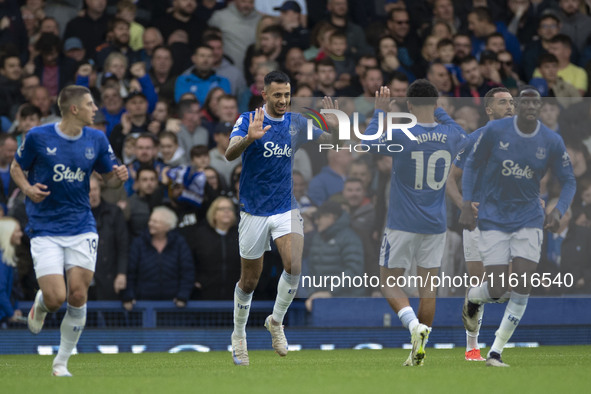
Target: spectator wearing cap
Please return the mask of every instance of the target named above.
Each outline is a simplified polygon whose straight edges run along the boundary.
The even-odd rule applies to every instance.
[[[260,13],[264,15],[268,15],[276,18],[280,17],[281,9],[287,3],[295,3],[299,7],[298,10],[299,24],[305,27],[309,26],[308,25],[307,20],[308,15],[308,11],[307,2],[304,0],[287,1],[283,0],[255,0],[254,5],[255,9]]]
[[[316,233],[312,235],[308,258],[308,266],[310,275],[318,278],[330,275],[362,276],[364,272],[364,251],[362,241],[350,226],[350,217],[348,213],[343,211],[340,203],[328,200],[318,208],[315,217]],[[351,297],[364,295],[364,288],[339,288],[332,291],[328,288],[318,288],[316,292],[311,294],[306,302],[307,308],[311,310],[313,299],[343,296]]]
[[[125,113],[122,114],[120,123],[114,127],[112,132],[108,138],[117,157],[122,158],[122,153],[125,137],[130,134],[138,135],[147,132],[150,121],[150,117],[148,113],[148,103],[145,95],[140,91],[132,91],[125,99]]]
[[[224,46],[224,52],[233,62],[235,66],[242,70],[244,66],[245,49],[255,42],[257,26],[262,15],[256,11],[251,0],[238,0],[231,3],[225,8],[221,10],[215,11],[209,21],[209,25],[221,29]]]
[[[194,94],[200,103],[204,103],[208,93],[212,88],[221,87],[227,93],[231,92],[230,82],[224,77],[217,75],[213,67],[213,51],[211,47],[207,46],[200,46],[195,49],[192,59],[194,65],[181,74],[177,79],[175,85],[175,101],[179,101],[180,97],[185,93],[190,92]]]
[[[209,34],[203,37],[204,44],[210,46],[213,52],[213,63],[212,67],[216,74],[227,79],[230,83],[231,93],[236,96],[241,92],[246,89],[246,81],[242,72],[227,59],[224,56],[224,48],[221,34]]]
[[[283,38],[286,48],[298,47],[303,50],[307,49],[310,45],[310,34],[308,29],[302,25],[302,7],[295,1],[286,1],[279,7],[275,7],[274,10],[279,11],[279,21],[281,28],[283,31]]]
[[[39,38],[35,44],[35,49],[39,54],[33,60],[35,67],[34,73],[39,77],[42,86],[47,88],[51,97],[56,97],[61,89],[74,82],[73,78],[76,70],[76,62],[72,59],[62,54],[62,46],[60,38],[50,33],[44,33]]]
[[[96,52],[96,48],[104,41],[107,30],[108,18],[106,11],[107,1],[101,1],[85,0],[85,11],[83,16],[79,16],[71,20],[67,23],[64,35],[64,40],[73,37],[78,37],[82,42],[89,58],[93,58]]]
[[[81,41],[78,37],[70,37],[64,42],[63,51],[66,56],[78,62],[82,62],[85,58],[86,52],[83,45]]]
[[[216,143],[216,147],[212,148],[209,152],[210,162],[210,166],[214,168],[222,177],[224,180],[226,185],[230,185],[230,180],[232,171],[237,165],[241,164],[241,158],[239,157],[232,161],[228,161],[225,157],[225,152],[229,144],[229,137],[233,127],[234,123],[228,122],[224,122],[217,125],[214,132],[213,138]]]

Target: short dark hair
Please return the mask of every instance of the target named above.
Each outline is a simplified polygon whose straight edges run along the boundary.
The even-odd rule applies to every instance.
[[[158,134],[158,137],[159,141],[163,139],[164,138],[170,138],[174,143],[178,145],[178,139],[177,134],[171,131],[165,130]]]
[[[136,143],[139,139],[150,139],[155,147],[159,146],[159,140],[152,134],[148,132],[143,132],[139,134],[136,139]]]
[[[493,23],[493,20],[492,15],[490,11],[487,7],[476,7],[471,11],[470,10],[469,14],[476,14],[477,18],[482,21],[488,22],[489,23]]]
[[[281,38],[283,37],[283,31],[281,27],[277,25],[270,25],[262,30],[261,34],[270,34],[276,37]]]
[[[75,103],[78,103],[85,94],[91,94],[90,90],[86,87],[78,85],[70,85],[63,88],[59,94],[57,101],[62,117],[68,113],[67,110],[69,106]]]
[[[159,176],[158,173],[158,172],[153,166],[145,165],[140,165],[140,166],[136,173],[136,180],[140,178],[140,174],[145,171],[152,172],[155,176],[157,180]]]
[[[206,145],[196,145],[191,148],[190,153],[190,158],[192,159],[195,157],[199,157],[207,155],[209,155],[209,151]]]
[[[439,95],[437,90],[435,86],[429,81],[425,79],[418,79],[408,86],[406,97],[409,103],[417,106],[436,105]]]
[[[334,38],[342,38],[346,40],[347,40],[347,37],[345,32],[341,29],[338,29],[330,35],[329,41],[333,39]]]
[[[538,97],[542,97],[537,89],[537,88],[531,85],[524,85],[520,87],[518,97],[522,97],[522,94],[527,91],[532,91],[536,93],[537,93]]]
[[[503,92],[504,93],[510,93],[510,92],[507,88],[503,87],[495,87],[487,92],[484,97],[484,104],[485,108],[488,108],[493,103],[495,94]]]
[[[42,117],[42,113],[39,107],[36,106],[28,103],[26,103],[21,106],[19,113],[19,117],[28,117],[34,115],[38,115],[39,119],[40,118]]]
[[[488,45],[490,39],[495,38],[501,38],[505,43],[505,39],[504,37],[501,33],[497,32],[495,32],[486,37],[486,45]]]
[[[216,34],[212,32],[209,33],[203,36],[202,41],[202,42],[207,44],[208,42],[213,41],[218,41],[223,42],[222,37],[218,34]]]
[[[18,58],[20,64],[20,58],[19,54],[16,50],[14,51],[7,51],[0,54],[0,69],[4,69],[5,67],[6,61],[10,58]]]
[[[364,190],[364,185],[361,179],[357,178],[347,178],[344,183],[359,183],[362,187]]]
[[[559,63],[557,57],[553,54],[549,53],[545,53],[545,54],[540,55],[538,59],[538,66],[549,63],[554,63],[558,64]]]
[[[315,70],[317,73],[320,66],[331,67],[335,69],[336,71],[336,67],[334,61],[329,57],[325,57],[315,62]]]
[[[466,64],[474,61],[478,62],[478,60],[472,55],[467,55],[459,60],[459,63],[460,67],[464,64]]]
[[[557,34],[549,40],[549,43],[560,43],[565,46],[571,49],[573,45],[572,40],[568,35],[562,34]]]
[[[452,46],[454,45],[452,40],[448,38],[442,38],[444,39],[440,39],[437,44],[437,49],[441,49],[442,47],[451,45]]]
[[[126,20],[122,18],[118,17],[114,17],[110,19],[109,20],[107,26],[107,31],[110,32],[114,31],[115,27],[120,24],[124,24],[130,27],[130,23]]]
[[[193,52],[193,54],[196,54],[199,50],[204,48],[209,50],[212,51],[213,51],[212,47],[208,45],[202,44],[197,46],[196,46]]]
[[[552,19],[559,24],[561,23],[561,21],[557,15],[552,12],[548,12],[539,17],[539,21],[538,26],[539,28],[541,25],[543,20],[548,19]]]
[[[50,53],[53,51],[61,52],[62,43],[59,37],[52,33],[43,33],[39,38],[35,44],[35,49],[42,54]]]
[[[196,99],[183,99],[178,102],[177,107],[177,112],[180,119],[183,115],[190,110],[191,106],[195,104],[200,105],[199,101],[195,98]]]
[[[275,70],[277,71],[272,71],[267,74],[264,79],[264,87],[269,86],[273,83],[283,83],[285,84],[290,83],[290,79],[289,79],[288,75],[281,71]]]
[[[0,133],[0,146],[4,146],[6,140],[11,139],[15,142],[18,142],[16,138],[13,134],[4,133]]]
[[[390,83],[394,80],[396,80],[402,82],[409,82],[409,78],[408,77],[404,72],[398,71],[394,71],[390,74],[390,78],[389,83]]]

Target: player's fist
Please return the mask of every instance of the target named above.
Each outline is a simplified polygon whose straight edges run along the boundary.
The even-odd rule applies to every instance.
[[[126,166],[122,165],[121,166],[117,165],[113,165],[113,171],[115,175],[121,182],[125,182],[128,180],[129,176],[128,170]]]
[[[544,223],[544,229],[548,229],[550,231],[555,233],[559,229],[560,223],[560,213],[558,209],[554,208],[550,213],[546,215]]]
[[[459,220],[459,224],[464,228],[470,230],[468,231],[473,231],[476,227],[476,220],[473,209],[472,203],[468,201],[463,204]]]
[[[39,203],[45,199],[46,197],[50,195],[50,191],[48,191],[48,187],[43,184],[37,183],[24,190],[25,195],[35,203]]]

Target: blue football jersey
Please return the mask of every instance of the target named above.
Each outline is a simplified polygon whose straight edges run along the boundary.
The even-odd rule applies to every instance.
[[[262,138],[249,145],[242,154],[242,169],[239,188],[240,209],[253,215],[262,216],[269,216],[286,212],[297,207],[292,190],[292,162],[294,153],[303,143],[307,142],[307,119],[297,113],[287,113],[281,118],[272,118],[265,112],[263,128],[270,124],[271,127]],[[236,136],[247,137],[250,113],[254,118],[254,111],[244,113],[237,119],[229,139]],[[313,139],[319,138],[323,131],[314,126],[313,131]]]
[[[25,203],[29,221],[26,229],[30,237],[41,236],[61,236],[76,235],[89,232],[96,232],[96,224],[90,209],[89,194],[89,178],[93,170],[103,174],[112,171],[112,166],[117,164],[115,156],[104,133],[86,126],[78,137],[71,137],[61,132],[57,123],[35,127],[28,132],[24,142],[20,147],[15,158],[24,171],[28,171],[28,180],[31,185],[38,183],[48,186],[49,195],[39,203],[33,203],[28,197]]]
[[[441,108],[437,108],[435,112],[436,119],[442,123],[418,124],[408,130],[416,137],[417,141],[412,140],[401,131],[395,130],[390,141],[385,140],[385,132],[379,140],[364,141],[365,145],[379,145],[371,150],[375,152],[392,155],[393,159],[390,196],[387,223],[387,228],[409,232],[424,234],[438,234],[446,231],[446,219],[445,186],[453,158],[463,147],[467,140],[466,132]],[[377,109],[365,134],[375,134],[378,129],[378,117],[381,111]],[[384,149],[384,144],[398,144],[402,146],[402,150],[396,154]]]
[[[545,215],[540,202],[540,181],[549,167],[560,182],[562,189],[557,207],[561,214],[565,213],[573,198],[576,186],[571,163],[562,138],[557,134],[539,122],[535,131],[530,134],[521,133],[517,126],[517,116],[489,122],[484,128],[469,156],[465,166],[462,182],[464,201],[472,201],[475,181],[475,171],[481,170],[481,199],[479,209],[478,225],[481,230],[497,230],[505,232],[514,232],[524,228],[542,228]]]
[[[463,149],[457,154],[453,164],[460,169],[464,170],[467,159],[475,144],[482,132],[483,128],[479,128],[468,135],[467,142]],[[481,189],[480,184],[483,178],[477,175],[475,183],[476,182],[473,193],[473,202],[480,202],[480,191]]]

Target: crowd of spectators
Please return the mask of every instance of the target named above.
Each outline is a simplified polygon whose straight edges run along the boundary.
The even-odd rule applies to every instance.
[[[442,96],[441,104],[469,133],[485,123],[481,99],[490,88],[503,85],[515,93],[520,85],[532,84],[545,98],[541,121],[564,136],[578,181],[578,193],[559,235],[547,235],[541,265],[552,272],[574,272],[575,284],[569,291],[591,290],[591,252],[591,178],[589,167],[591,102],[582,98],[590,95],[591,47],[590,0],[372,0],[164,0],[0,0],[0,216],[14,217],[23,229],[27,221],[22,195],[7,172],[19,145],[31,127],[61,120],[55,102],[60,89],[71,83],[89,87],[99,108],[94,125],[105,132],[119,160],[128,166],[131,177],[122,190],[101,192],[100,181],[92,177],[90,199],[101,239],[96,273],[90,296],[96,299],[119,299],[130,309],[136,299],[171,299],[180,307],[189,299],[230,299],[239,271],[237,227],[240,159],[228,163],[224,156],[230,132],[240,113],[262,105],[263,76],[273,70],[284,70],[291,78],[293,99],[313,103],[313,97],[342,97],[341,110],[359,112],[361,124],[373,112],[373,97],[379,86],[388,85],[395,97],[404,97],[408,84],[419,77],[431,80]],[[317,148],[305,146],[294,157],[294,193],[306,219],[305,271],[321,274],[337,268],[355,273],[375,272],[389,189],[390,157],[375,157],[345,150],[319,155]],[[31,257],[20,251],[12,295],[31,300],[35,288]],[[270,251],[267,257],[269,275],[277,275],[277,251]],[[542,192],[551,207],[554,180],[549,176]],[[456,214],[450,206],[449,232],[458,233]],[[15,247],[25,250],[30,242],[26,235]],[[393,102],[391,110],[404,111],[404,101]],[[458,273],[464,269],[460,260],[450,262]],[[345,251],[362,244],[355,253]]]

